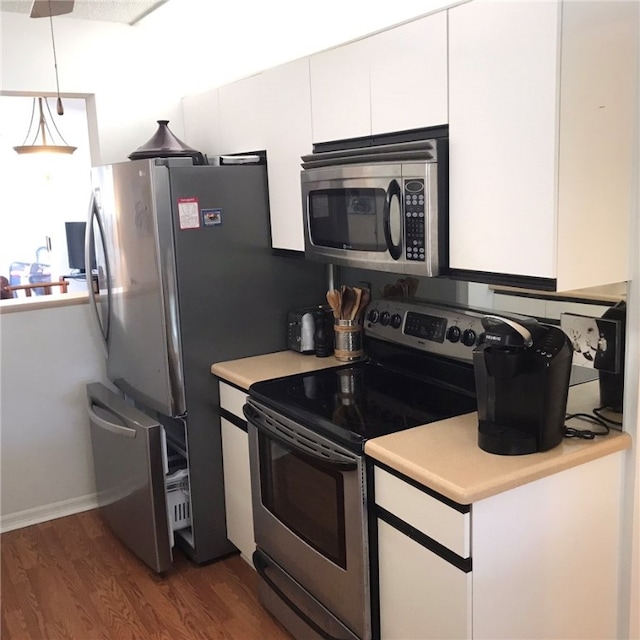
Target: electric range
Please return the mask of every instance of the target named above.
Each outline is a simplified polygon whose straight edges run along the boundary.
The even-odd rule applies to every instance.
[[[368,439],[477,410],[471,351],[482,335],[481,314],[457,307],[415,301],[383,299],[370,302],[364,325],[366,360],[324,370],[255,383],[250,387],[248,401],[244,408],[248,431],[256,550],[252,559],[259,576],[258,587],[260,602],[296,637],[347,640],[370,640],[372,633],[368,517],[364,446]]]
[[[364,325],[366,360],[338,367],[259,382],[251,386],[250,396],[261,403],[356,451],[361,451],[367,439],[474,411],[476,406],[472,351],[483,330],[480,321],[482,314],[451,305],[437,305],[415,300],[384,300],[373,300],[369,306]]]

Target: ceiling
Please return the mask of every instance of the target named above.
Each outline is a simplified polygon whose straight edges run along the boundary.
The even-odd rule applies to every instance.
[[[131,25],[147,15],[169,0],[75,0],[73,11],[65,15],[65,17],[80,19],[123,23]],[[32,0],[0,0],[0,9],[5,12],[29,14],[31,10]],[[51,0],[51,4],[55,6],[56,0]]]

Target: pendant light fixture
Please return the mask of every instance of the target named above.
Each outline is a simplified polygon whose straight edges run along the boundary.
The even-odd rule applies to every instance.
[[[58,130],[52,115],[46,98],[39,97],[33,99],[33,105],[30,123],[25,139],[22,145],[13,147],[18,154],[44,153],[63,154],[71,155],[77,147],[71,146],[66,142]],[[55,131],[63,144],[53,144],[48,141],[54,142],[53,131]],[[52,126],[50,126],[45,116],[45,111],[48,115]],[[33,136],[31,142],[27,144],[30,136]],[[36,103],[38,106],[38,116],[36,112]],[[37,139],[40,134],[40,140]]]
[[[22,145],[13,148],[19,154],[39,153],[72,154],[77,148],[68,144],[60,133],[54,121],[46,98],[39,97],[34,99],[30,124],[24,141]],[[59,0],[59,4],[52,7],[51,0],[34,0],[30,16],[31,18],[49,17],[54,62],[57,96],[57,105],[56,110],[59,117],[65,114],[60,94],[56,51],[52,16],[70,12],[73,7],[73,0]],[[63,144],[48,144],[47,139],[47,133],[52,141],[54,129]],[[43,102],[52,125],[50,128],[45,115]],[[38,104],[39,119],[36,126],[36,99]],[[26,143],[33,131],[36,131],[32,141],[29,145]],[[37,145],[38,132],[42,138]]]

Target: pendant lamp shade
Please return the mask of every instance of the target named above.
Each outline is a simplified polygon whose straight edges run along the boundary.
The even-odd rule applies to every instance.
[[[68,145],[60,133],[54,121],[46,98],[39,97],[34,99],[30,123],[25,139],[22,145],[13,147],[18,154],[47,153],[70,155],[78,148]],[[55,143],[54,131],[60,139],[62,144]],[[49,122],[47,119],[45,114],[49,115]],[[36,103],[38,107],[36,112]],[[31,142],[27,141],[31,138]]]

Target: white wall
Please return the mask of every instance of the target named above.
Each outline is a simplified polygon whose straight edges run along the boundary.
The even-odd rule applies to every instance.
[[[0,380],[1,485],[0,524],[3,531],[96,506],[88,423],[85,405],[85,383],[96,380],[105,381],[104,360],[91,319],[89,305],[85,302],[77,305],[0,314],[0,354],[2,369]]]

